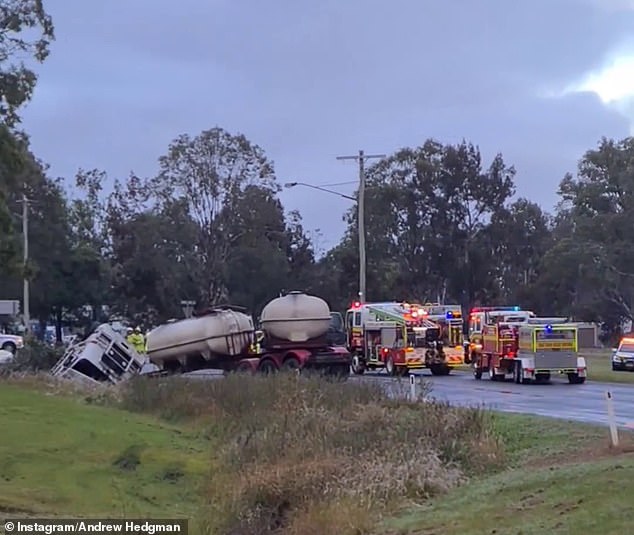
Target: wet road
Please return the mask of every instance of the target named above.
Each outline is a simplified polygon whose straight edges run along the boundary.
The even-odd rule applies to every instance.
[[[430,397],[464,406],[484,406],[497,411],[524,413],[607,425],[607,411],[606,392],[611,391],[618,426],[634,429],[634,385],[595,382],[588,380],[584,385],[570,385],[565,377],[555,376],[549,384],[539,384],[519,385],[511,381],[500,383],[490,381],[487,377],[476,381],[470,372],[454,371],[448,377],[433,377],[425,371],[422,375],[431,385]],[[399,380],[380,373],[351,377],[350,381],[378,381],[395,395],[406,396],[410,393],[409,378],[403,378],[399,386]]]

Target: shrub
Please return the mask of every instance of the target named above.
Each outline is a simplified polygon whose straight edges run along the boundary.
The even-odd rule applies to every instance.
[[[207,490],[209,504],[204,514],[209,533],[260,534],[277,532],[294,533],[365,533],[376,515],[405,501],[421,502],[460,484],[471,475],[496,465],[504,458],[487,413],[476,409],[462,409],[432,400],[422,403],[397,401],[388,396],[383,384],[351,380],[346,385],[318,378],[280,374],[272,377],[248,377],[232,375],[220,380],[187,379],[183,377],[151,379],[139,377],[122,387],[121,402],[126,409],[154,413],[169,420],[187,420],[205,424],[213,441],[215,469]]]

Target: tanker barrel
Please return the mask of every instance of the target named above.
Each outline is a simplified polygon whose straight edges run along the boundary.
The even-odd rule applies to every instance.
[[[324,337],[328,331],[331,321],[330,309],[326,301],[318,297],[299,292],[291,292],[284,296],[273,299],[263,308],[260,320],[262,328],[270,337],[289,342],[306,342]]]

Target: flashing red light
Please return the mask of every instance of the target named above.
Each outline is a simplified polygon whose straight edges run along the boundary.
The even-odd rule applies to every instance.
[[[361,307],[361,303],[358,301],[354,301],[352,305],[352,308],[359,308]]]

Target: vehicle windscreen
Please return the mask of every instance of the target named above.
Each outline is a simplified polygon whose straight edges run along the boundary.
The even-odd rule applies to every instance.
[[[619,352],[630,353],[634,353],[634,342],[622,342],[618,350]]]

